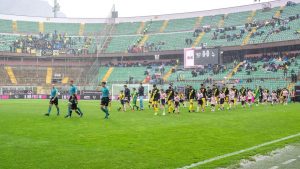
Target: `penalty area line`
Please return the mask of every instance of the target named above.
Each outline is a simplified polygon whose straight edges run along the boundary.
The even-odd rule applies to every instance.
[[[253,150],[266,146],[276,143],[280,142],[300,136],[300,133],[299,133],[292,135],[278,139],[271,141],[260,144],[249,148],[245,149],[230,153],[219,156],[214,157],[203,161],[197,162],[177,169],[187,169],[192,168],[215,161],[225,158],[240,154],[245,152]]]

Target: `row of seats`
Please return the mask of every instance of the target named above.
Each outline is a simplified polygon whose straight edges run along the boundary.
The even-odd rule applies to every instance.
[[[15,67],[11,67],[17,82],[17,85],[42,85],[46,84],[47,68],[48,67],[44,67],[38,66],[39,67],[29,66],[13,66]],[[62,79],[65,79],[63,78],[78,80],[82,73],[84,68],[68,67],[53,67],[53,71],[52,75],[59,74],[60,74]],[[10,80],[4,67],[5,66],[1,66],[0,69],[0,73],[1,77],[0,84],[2,85],[6,85],[11,84],[11,80]]]
[[[164,41],[164,45],[160,45],[160,50],[176,50],[190,47],[192,46],[185,43],[185,38],[190,38],[194,41],[196,38],[192,36],[194,32],[190,31],[185,32],[175,32],[155,34],[150,34],[148,39],[145,44],[150,44],[152,43],[157,44]],[[268,42],[282,41],[300,39],[300,34],[294,34],[299,28],[300,23],[300,19],[296,19],[288,23],[290,29],[276,33],[269,34],[269,32],[273,30],[272,26],[266,26],[259,29],[256,31],[263,31],[265,34],[255,36],[250,38],[248,44],[256,44]],[[127,51],[128,47],[134,45],[138,45],[137,43],[138,39],[141,39],[142,35],[130,35],[126,36],[113,36],[106,50],[107,53],[119,52],[123,52]],[[205,33],[201,40],[196,46],[200,46],[204,42],[208,47],[219,46],[237,46],[242,44],[244,40],[248,33],[242,34],[241,38],[228,41],[227,38],[223,39],[218,38],[217,40],[212,40],[214,29],[212,31]],[[8,34],[2,34],[0,41],[0,51],[10,51],[10,45],[16,40],[20,38],[18,35]],[[100,42],[94,38],[90,38],[92,39],[92,45],[88,47],[90,53],[95,53],[96,49],[96,44],[102,44],[104,40],[100,38]],[[78,47],[78,49],[83,48],[84,44],[78,40],[79,38],[74,37],[73,39],[76,40],[76,45],[75,48]],[[226,31],[226,35],[240,34],[240,30],[238,27],[236,30]]]
[[[224,20],[224,26],[234,26],[243,25],[248,22],[247,18],[251,16],[252,11],[248,11],[244,12],[232,13],[227,14],[223,14],[212,16],[204,16],[198,26],[205,26],[218,27],[221,20]],[[80,23],[60,23],[44,22],[44,32],[53,32],[55,30],[66,33],[70,35],[78,35],[80,31]],[[189,30],[193,30],[198,18],[187,18],[183,19],[175,19],[169,20],[168,24],[164,32],[173,32]],[[136,34],[142,22],[128,22],[126,23],[122,23],[116,24],[114,34],[119,35],[127,35]],[[16,21],[17,25],[17,32],[28,33],[37,33],[40,31],[39,26],[39,22],[25,21]],[[278,6],[267,11],[263,10],[257,10],[253,20],[256,21],[266,20],[272,18],[275,14],[280,8]],[[84,33],[87,34],[99,33],[105,26],[105,24],[97,23],[85,23],[84,26]],[[0,19],[0,32],[10,33],[13,32],[12,26],[14,21]],[[148,32],[159,32],[160,28],[164,21],[149,21],[144,24],[149,27]],[[282,17],[287,17],[291,15],[296,15],[300,9],[299,5],[284,8],[283,10]]]
[[[130,76],[134,78],[133,80],[135,81],[139,81],[139,82],[143,81],[146,77],[146,75],[144,75],[146,68],[144,67],[114,67],[114,68],[111,74],[108,79],[109,82],[112,83],[119,83],[121,84],[127,81],[129,81],[129,78]]]

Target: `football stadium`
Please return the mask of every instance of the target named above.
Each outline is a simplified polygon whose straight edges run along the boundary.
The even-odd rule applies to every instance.
[[[229,169],[300,169],[300,0],[282,0],[264,1],[256,0],[244,5],[233,4],[222,8],[211,8],[203,10],[167,13],[163,11],[154,15],[134,16],[123,16],[117,5],[113,5],[106,17],[72,17],[60,16],[64,8],[61,4],[64,0],[51,0],[50,16],[39,15],[32,10],[28,10],[29,14],[18,13],[13,10],[4,13],[6,3],[13,7],[20,5],[22,9],[26,9],[26,2],[1,0],[0,19],[0,169],[80,169],[170,169],[174,168]],[[163,8],[175,8],[176,0],[169,5]],[[200,7],[205,1],[193,1]]]

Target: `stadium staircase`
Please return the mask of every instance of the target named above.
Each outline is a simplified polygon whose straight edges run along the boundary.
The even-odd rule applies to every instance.
[[[252,29],[243,40],[242,45],[247,45],[251,37],[252,33],[255,33],[257,29],[256,27],[254,28],[252,28]]]
[[[83,36],[85,27],[85,24],[84,23],[80,23],[79,34],[81,36]]]
[[[12,21],[12,28],[14,33],[17,32],[17,21]]]
[[[67,84],[69,80],[69,77],[64,77],[62,80],[62,84]]]
[[[165,20],[160,28],[159,32],[161,33],[164,32],[164,31],[168,25],[168,22],[170,21],[166,20]]]
[[[52,79],[53,69],[50,67],[48,67],[47,70],[46,80],[46,84],[51,84]]]
[[[105,38],[105,39],[102,45],[101,46],[101,53],[104,53],[108,47],[111,41],[112,41],[112,36],[110,36],[114,33],[115,29],[115,25],[113,24],[109,25],[106,25],[105,30],[104,30],[106,35]]]
[[[178,65],[174,65],[176,66],[170,68],[168,72],[163,76],[163,81],[166,82],[168,80],[172,73],[172,69],[176,69]]]
[[[103,78],[102,81],[106,82],[112,73],[114,69],[113,67],[110,67]]]
[[[10,66],[6,66],[5,68],[8,75],[12,84],[17,84],[17,81],[14,73],[11,67]]]
[[[38,26],[39,28],[39,32],[44,33],[44,22],[39,22]]]
[[[220,28],[224,26],[225,20],[225,18],[229,15],[227,14],[223,15],[223,16],[219,22],[218,23],[218,27]]]
[[[140,26],[137,31],[136,33],[138,34],[142,34],[145,27],[145,22],[141,22]]]
[[[256,10],[254,10],[254,12],[253,10],[251,14],[247,19],[247,23],[251,23],[252,22],[254,17],[256,14]]]
[[[231,79],[233,75],[237,72],[239,67],[244,64],[242,63],[244,62],[240,62],[231,72],[230,71],[226,77],[226,81],[227,80]]]
[[[202,23],[203,17],[201,16],[197,18],[195,24],[194,28],[196,28],[200,27],[201,21]]]
[[[195,40],[193,44],[192,43],[192,47],[196,47],[198,45],[202,38],[205,34],[204,30],[203,32],[201,32]]]
[[[139,43],[138,46],[143,46],[148,39],[149,37],[149,35],[144,35],[142,39]]]
[[[279,10],[277,10],[274,16],[274,18],[280,18],[281,14],[280,10],[281,11],[284,9],[284,6],[281,6],[279,9]]]

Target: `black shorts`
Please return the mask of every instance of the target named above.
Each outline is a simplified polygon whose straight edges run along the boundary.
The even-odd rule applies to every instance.
[[[283,96],[283,99],[286,100],[287,96]]]
[[[199,105],[203,105],[203,100],[201,99],[202,100],[197,100]]]
[[[245,101],[241,101],[241,104],[244,105],[245,103]]]
[[[252,102],[252,99],[248,99],[248,102]]]
[[[179,107],[179,102],[175,101],[175,106],[176,108]]]
[[[220,104],[224,104],[225,100],[226,99],[222,98],[220,100]]]
[[[128,103],[130,102],[130,97],[124,97],[126,98],[125,102]]]
[[[48,102],[51,104],[58,105],[58,99],[57,96],[54,100],[53,98],[55,97],[51,97],[50,101]],[[52,99],[53,99],[53,100],[52,101]]]
[[[71,109],[74,110],[78,109],[77,108],[77,104],[76,103],[72,103],[71,105]]]
[[[120,102],[123,106],[126,102],[126,100],[120,100]]]
[[[183,103],[185,101],[182,99],[178,101],[181,103]]]
[[[166,100],[165,99],[161,99],[161,104],[164,105],[166,104]]]
[[[108,106],[109,102],[109,98],[107,97],[102,97],[101,99],[101,103],[99,103],[103,106]]]
[[[234,100],[230,100],[230,103],[234,103]]]

